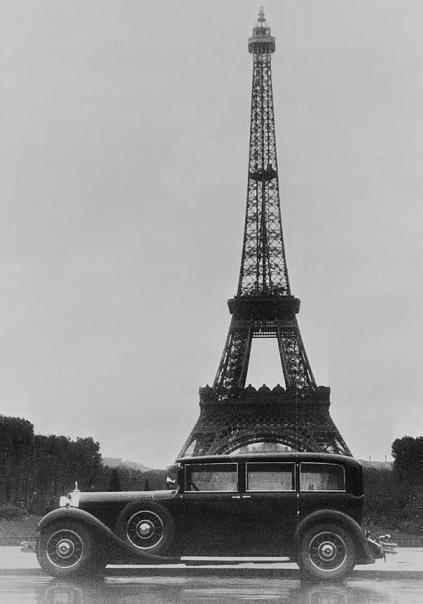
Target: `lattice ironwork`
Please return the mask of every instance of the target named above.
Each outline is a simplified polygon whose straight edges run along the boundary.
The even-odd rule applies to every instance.
[[[256,443],[278,443],[288,449],[300,451],[315,451],[350,454],[348,447],[332,421],[329,412],[329,388],[319,387],[305,398],[298,398],[294,389],[284,390],[280,385],[271,390],[265,386],[257,390],[251,386],[238,393],[238,398],[231,402],[220,402],[214,388],[206,387],[200,390],[201,415],[180,454],[198,456],[198,455],[232,453],[248,445]]]
[[[249,161],[246,214],[241,266],[237,295],[254,295],[265,294],[290,295],[290,290],[283,239],[280,206],[272,85],[271,66],[271,53],[275,48],[275,43],[262,13],[249,41],[249,49],[253,56],[253,72],[251,106]]]
[[[273,337],[277,338],[284,380],[287,387],[294,387],[300,392],[310,389],[314,389],[316,385],[301,337],[295,313],[299,306],[299,301],[291,296],[287,297],[282,301],[273,296],[266,298],[251,298],[245,299],[236,298],[230,301],[230,308],[233,314],[227,339],[214,383],[214,388],[221,394],[222,398],[230,398],[232,389],[244,389],[246,380],[253,338]]]
[[[271,69],[271,55],[275,49],[275,41],[261,9],[249,43],[249,50],[253,56],[250,139],[246,212],[241,264],[237,293],[228,303],[232,317],[227,338],[213,386],[200,389],[201,415],[179,455],[197,455],[230,452],[257,442],[276,443],[298,450],[328,451],[351,454],[329,414],[329,388],[317,386],[305,351],[296,316],[301,302],[291,294],[284,246],[280,206]],[[274,389],[245,387],[253,338],[273,337],[277,339],[283,376],[286,389],[279,386]]]

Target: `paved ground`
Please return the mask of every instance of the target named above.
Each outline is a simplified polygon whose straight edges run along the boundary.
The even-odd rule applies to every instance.
[[[75,583],[55,581],[44,575],[34,576],[0,576],[0,604],[180,604],[184,603],[231,604],[423,604],[423,580],[397,579],[352,578],[341,584],[302,584],[299,579],[282,576],[275,578],[268,578],[259,574],[254,577],[223,577],[216,574],[206,577],[143,577],[134,578],[110,577],[95,582]]]

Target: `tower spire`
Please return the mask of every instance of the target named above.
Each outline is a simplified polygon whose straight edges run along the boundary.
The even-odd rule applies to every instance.
[[[274,116],[271,65],[271,55],[275,50],[275,40],[267,23],[261,6],[257,23],[248,42],[248,48],[253,57],[253,69],[250,128],[250,144],[247,193],[247,202],[241,265],[238,286],[237,296],[278,294],[290,295],[290,288],[285,256],[280,209],[278,173]]]
[[[329,415],[329,387],[317,386],[305,351],[296,316],[301,302],[291,294],[286,260],[281,217],[272,84],[271,57],[275,49],[275,42],[261,6],[248,46],[253,62],[247,196],[241,263],[237,292],[234,298],[228,301],[231,320],[228,334],[213,386],[200,389],[201,415],[180,454],[194,455],[229,452],[258,441],[282,444],[296,450],[328,451],[349,454],[349,450]],[[245,387],[253,338],[277,338],[285,389],[279,386],[271,390],[265,386],[259,389]]]

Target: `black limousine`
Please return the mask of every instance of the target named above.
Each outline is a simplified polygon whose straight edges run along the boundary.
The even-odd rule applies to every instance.
[[[41,518],[36,552],[41,567],[54,576],[64,578],[100,572],[109,563],[156,564],[181,563],[192,564],[197,557],[209,557],[208,563],[230,556],[240,563],[246,557],[260,562],[263,557],[278,559],[284,557],[297,562],[304,577],[313,580],[339,580],[351,572],[356,564],[369,564],[393,549],[393,545],[380,540],[371,540],[361,528],[363,497],[362,467],[354,458],[334,454],[286,452],[282,453],[180,458],[170,469],[172,475],[168,480],[172,490],[135,492],[82,492],[76,489],[60,501],[60,507]]]

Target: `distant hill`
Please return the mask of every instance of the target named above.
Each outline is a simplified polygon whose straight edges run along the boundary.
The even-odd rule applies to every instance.
[[[123,460],[122,458],[106,457],[102,456],[103,465],[110,467],[110,468],[123,467],[129,468],[143,472],[148,471],[154,469],[139,463],[128,460]]]

